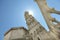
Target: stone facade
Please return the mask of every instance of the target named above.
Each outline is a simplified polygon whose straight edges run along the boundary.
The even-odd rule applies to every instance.
[[[28,14],[28,12],[24,12],[26,13],[25,16],[26,20],[26,24],[29,26],[27,27],[31,30],[29,30],[29,34],[32,36],[33,40],[42,40],[46,37],[45,36],[47,36],[46,39],[48,37],[47,33],[47,32],[42,26],[38,21],[37,23],[37,21],[33,16]],[[26,15],[27,15],[27,16],[26,17]],[[41,36],[40,37],[40,35],[41,35]],[[44,35],[44,38],[43,36]]]
[[[28,14],[28,12],[25,12],[25,15],[26,23],[29,29],[29,33],[33,39],[34,40],[60,40],[58,36],[55,34],[58,32],[54,32],[56,31],[52,29],[52,31],[50,30],[51,31],[46,31],[43,27],[33,16]],[[60,27],[60,25],[58,26],[57,24],[56,26]]]
[[[52,13],[60,15],[60,11],[58,11],[53,8],[48,7],[47,2],[46,4],[46,0],[35,0],[35,1],[38,5],[38,6],[40,9],[46,22],[48,26],[50,31],[48,32],[50,36],[51,35],[50,39],[51,38],[50,40],[54,40],[52,39],[56,40],[60,40],[60,28],[59,30],[60,26],[60,24],[59,26],[60,22],[56,20],[56,19],[51,16]],[[56,24],[52,23],[54,22],[58,24]],[[56,27],[56,25],[57,25],[57,26]]]
[[[57,35],[55,35],[57,34],[51,31],[47,32],[49,31],[46,31],[44,27],[31,15],[29,15],[29,14],[26,10],[25,15],[25,17],[26,23],[28,27],[28,30],[23,27],[13,28],[12,28],[7,32],[5,33],[4,40],[58,40],[56,39],[60,40],[59,38],[60,38],[59,34]],[[57,26],[59,28],[60,27],[59,23],[58,25],[54,25]],[[58,30],[58,29],[57,28],[57,30]],[[57,33],[58,33],[58,32],[57,31]]]
[[[29,34],[28,30],[23,27],[19,27],[17,28],[12,28],[7,32],[6,32],[4,36],[4,40],[32,40],[32,39]]]
[[[35,0],[35,1],[38,5],[43,15],[48,26],[49,27],[49,31],[46,31],[44,27],[31,15],[28,14],[30,13],[26,11],[24,16],[25,16],[26,23],[28,27],[28,30],[23,27],[16,28],[12,28],[7,32],[6,32],[4,36],[4,40],[60,40],[60,22],[56,20],[56,19],[51,17],[50,14],[55,13],[60,15],[60,11],[58,11],[53,8],[49,8],[47,5],[46,0]],[[54,22],[58,23],[56,24],[52,23]]]

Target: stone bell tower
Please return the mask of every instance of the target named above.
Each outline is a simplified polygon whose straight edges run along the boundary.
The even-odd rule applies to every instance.
[[[38,22],[37,21],[32,15],[31,16],[27,10],[25,13],[25,17],[26,23],[29,29],[29,30],[33,28],[34,27],[36,27],[34,26],[40,23]]]
[[[40,26],[43,28],[41,29],[44,29],[40,23],[31,15],[30,15],[28,11],[25,12],[25,17],[26,23],[29,29],[30,30],[36,26],[37,24],[38,26],[36,27]]]
[[[47,40],[49,37],[47,32],[43,26],[31,15],[29,15],[29,14],[26,10],[25,15],[25,17],[26,23],[29,29],[29,34],[32,36],[33,40]],[[44,37],[43,38],[43,36],[44,36]]]

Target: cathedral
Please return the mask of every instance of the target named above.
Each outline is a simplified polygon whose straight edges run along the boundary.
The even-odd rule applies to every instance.
[[[25,11],[24,18],[25,16],[26,23],[28,27],[28,29],[27,29],[22,26],[17,28],[18,27],[12,28],[6,32],[4,36],[4,40],[60,40],[60,22],[58,21],[54,18],[49,15],[53,13],[60,15],[60,11],[58,11],[53,8],[49,8],[47,5],[46,0],[35,0],[35,1],[38,5],[41,11],[46,22],[49,28],[49,31],[45,31],[47,30],[34,18],[31,14],[30,16],[28,11]],[[54,22],[58,24],[56,24],[52,23]]]

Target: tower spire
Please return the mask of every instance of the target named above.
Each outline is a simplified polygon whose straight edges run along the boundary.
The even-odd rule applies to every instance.
[[[42,29],[44,29],[45,30],[40,23],[31,15],[28,14],[30,13],[26,11],[25,13],[25,17],[26,23],[29,29],[31,29],[37,25],[39,25],[36,27],[42,27]]]

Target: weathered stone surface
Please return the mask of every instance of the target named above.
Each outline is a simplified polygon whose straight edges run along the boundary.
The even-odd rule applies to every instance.
[[[60,31],[60,29],[59,30],[56,29],[58,28],[57,26],[59,26],[60,27],[60,25],[55,26],[55,24],[52,23],[55,22],[58,24],[59,23],[59,21],[57,21],[55,18],[53,18],[50,16],[51,15],[51,13],[56,13],[56,14],[60,14],[60,11],[58,11],[53,8],[50,8],[47,6],[46,0],[35,0],[35,1],[38,5],[43,15],[46,22],[49,28],[51,30],[49,31],[49,35],[54,35],[52,37],[49,36],[51,39],[48,40],[53,40],[54,39],[54,40],[60,40],[60,34],[59,34],[60,32],[57,31]],[[59,35],[59,38],[58,35]],[[48,38],[47,39],[48,39]]]
[[[20,27],[16,28],[12,28],[5,34],[4,39],[5,40],[32,40],[31,36],[29,34],[28,30],[23,27]]]
[[[51,31],[46,31],[44,27],[31,15],[28,14],[30,13],[26,11],[24,16],[25,16],[26,23],[28,27],[28,30],[23,27],[17,28],[12,28],[7,32],[6,32],[4,36],[4,40],[60,40],[60,22],[56,20],[56,19],[51,17],[50,14],[53,13],[60,14],[60,11],[58,11],[53,8],[49,8],[47,5],[46,0],[35,0],[35,1],[38,5],[43,15],[48,26],[50,30]],[[58,24],[53,24],[53,22],[56,22]]]

